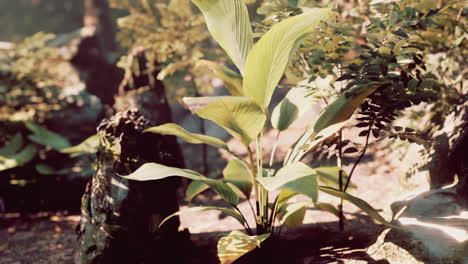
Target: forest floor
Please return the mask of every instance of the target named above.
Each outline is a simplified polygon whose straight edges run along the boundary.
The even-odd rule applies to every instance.
[[[295,256],[298,261],[290,263],[389,263],[384,260],[375,260],[366,253],[366,249],[373,244],[384,228],[363,215],[358,209],[350,204],[344,204],[346,219],[345,232],[339,232],[337,217],[329,213],[313,209],[307,210],[303,228],[283,228],[281,238],[271,250],[277,261],[282,257]],[[23,214],[15,213],[7,213],[0,220],[0,264],[74,263],[74,255],[77,244],[76,228],[80,218],[78,214],[61,211]],[[399,199],[406,191],[400,183],[401,175],[395,164],[400,162],[391,160],[378,149],[373,149],[361,166],[358,166],[352,181],[357,187],[353,194],[369,202],[374,208],[382,209],[381,213],[388,219],[392,216],[389,210],[391,203]],[[181,215],[181,229],[188,229],[195,245],[203,249],[206,254],[197,254],[191,263],[209,264],[216,263],[215,251],[217,238],[232,230],[243,229],[236,221],[215,211],[206,211],[201,213],[190,213]],[[281,135],[282,142],[279,146],[275,160],[279,161],[286,153],[286,147],[303,131],[300,126],[293,126],[289,132]],[[205,193],[190,204],[221,205],[221,200],[213,193]],[[265,133],[265,155],[269,155],[271,144],[275,136],[271,133]],[[339,200],[322,194],[319,200],[336,204]],[[241,155],[241,151],[235,141],[228,141],[229,147]],[[227,158],[226,154],[211,149],[210,156]],[[250,210],[248,203],[244,201],[239,206],[242,211],[246,212]],[[181,199],[181,209],[185,208],[189,205]],[[345,170],[349,171],[351,165],[346,165]],[[299,124],[308,122],[306,120],[299,120]],[[297,197],[295,201],[300,201],[304,197]],[[222,167],[223,163],[212,167]],[[277,252],[283,252],[280,256]]]

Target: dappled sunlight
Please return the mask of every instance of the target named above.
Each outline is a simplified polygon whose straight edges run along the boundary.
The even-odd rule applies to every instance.
[[[434,218],[437,219],[447,219],[446,223],[444,225],[443,221],[438,221],[438,224],[434,223],[423,222],[416,218],[402,217],[398,219],[404,226],[413,225],[421,226],[442,231],[460,243],[464,242],[468,240],[468,234],[467,230],[468,224],[468,211],[465,211],[459,214],[461,215],[455,215],[446,217]],[[449,219],[453,219],[460,220],[460,226],[465,227],[465,229],[460,228],[451,226],[447,226],[451,223]]]

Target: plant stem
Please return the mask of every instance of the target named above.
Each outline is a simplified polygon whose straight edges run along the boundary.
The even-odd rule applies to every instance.
[[[281,131],[277,130],[277,132],[273,147],[271,152],[270,161],[269,159],[269,164],[270,170],[273,164],[274,158],[274,157],[276,150],[278,141]]]
[[[339,134],[339,138],[338,145],[340,146],[338,150],[339,152],[337,163],[338,167],[340,168],[339,175],[339,187],[340,191],[343,191],[343,180],[342,161],[342,148],[341,144],[342,140],[342,129],[340,129]],[[340,231],[344,231],[344,224],[343,205],[343,200],[341,197],[340,202],[340,203],[338,207],[339,211],[339,227]]]
[[[206,175],[207,175],[209,171],[209,167],[207,157],[207,145],[205,144],[201,144],[202,146],[202,158],[203,174]],[[205,123],[203,118],[199,117],[199,125],[201,134],[205,135],[206,134]],[[192,83],[195,89],[195,95],[196,97],[200,97],[195,81],[194,82],[192,78]]]
[[[253,159],[253,155],[252,151],[249,146],[247,146],[247,150],[249,159],[250,167],[252,175],[252,182],[255,195],[256,210],[255,215],[256,215],[256,219],[257,229],[258,229],[260,224],[261,224],[260,212],[259,197],[259,192],[258,185],[256,181],[257,174],[255,164]]]
[[[244,226],[246,229],[249,235],[253,235],[253,232],[249,224],[243,214],[240,210],[237,205],[234,205],[234,207],[239,213],[243,219],[245,223]]]
[[[369,126],[368,132],[367,134],[364,148],[361,153],[356,162],[354,163],[352,168],[349,174],[348,178],[344,187],[343,192],[347,192],[346,191],[350,183],[351,178],[357,166],[361,161],[367,150],[369,144],[369,140],[373,124],[374,124],[374,119],[372,119]]]

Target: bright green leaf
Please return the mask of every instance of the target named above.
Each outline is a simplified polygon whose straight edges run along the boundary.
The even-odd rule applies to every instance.
[[[237,212],[228,208],[211,206],[199,206],[201,207],[196,207],[188,208],[182,211],[179,211],[166,217],[160,224],[159,226],[161,226],[172,217],[180,215],[184,213],[188,213],[201,211],[214,210],[220,211],[231,217],[235,218],[240,224],[244,225],[245,222],[242,216]]]
[[[212,121],[224,128],[235,138],[241,142],[247,147],[252,140],[260,133],[263,128],[266,118],[266,116],[261,107],[252,99],[245,97],[226,97],[209,104],[196,113],[201,117]]]
[[[247,198],[251,196],[250,195],[252,190],[252,185],[250,171],[247,167],[245,163],[237,158],[234,158],[229,161],[227,165],[223,171],[223,175],[225,179],[230,180],[229,182],[233,184],[242,191],[242,192]]]
[[[325,108],[313,122],[299,139],[292,147],[285,160],[285,164],[299,161],[318,144],[317,139],[321,141],[339,130],[352,115],[358,106],[371,94],[378,88],[385,83],[374,83],[363,87],[356,87],[343,94],[332,103]],[[321,138],[317,138],[320,132],[328,128],[329,132],[323,133]]]
[[[280,220],[280,224],[284,224],[286,226],[290,227],[294,227],[301,226],[303,222],[307,207],[313,204],[310,202],[297,202],[299,203],[284,204],[280,209],[279,207],[278,216]]]
[[[86,154],[93,154],[97,152],[100,143],[99,142],[99,136],[96,134],[89,137],[79,144],[78,145],[62,149],[59,151],[62,153],[73,154],[70,156],[74,157]]]
[[[237,194],[226,184],[222,181],[208,178],[195,171],[165,166],[160,164],[154,163],[146,163],[130,175],[121,177],[132,180],[145,181],[152,180],[156,180],[163,179],[168,177],[177,176],[187,178],[189,179],[202,181],[209,186],[217,193],[227,202],[234,205],[239,203],[239,198]]]
[[[189,132],[180,126],[174,123],[168,123],[166,124],[149,128],[143,131],[146,132],[155,133],[165,135],[172,135],[177,136],[190,143],[195,144],[207,144],[213,146],[217,148],[222,148],[228,150],[227,145],[220,139],[209,136]]]
[[[49,146],[54,149],[58,151],[62,149],[70,147],[71,145],[68,140],[64,137],[60,135],[42,127],[31,121],[26,121],[25,126],[34,133],[27,137],[32,141],[40,145]]]
[[[23,145],[23,138],[21,134],[22,133],[16,133],[9,141],[5,143],[5,145],[1,148],[0,149],[0,156],[2,156],[6,157],[12,155],[16,153],[20,150]]]
[[[248,55],[253,45],[253,35],[248,12],[246,5],[242,0],[192,0],[194,4],[198,6],[204,16],[208,29],[213,37],[218,41],[220,45],[226,52],[236,65],[242,74],[244,71],[247,55]]]
[[[318,189],[333,196],[344,199],[350,202],[368,214],[370,217],[384,225],[391,228],[399,228],[399,227],[392,224],[387,221],[371,206],[365,201],[361,199],[340,191],[332,188],[323,186],[319,186]]]
[[[210,188],[208,185],[206,185],[203,181],[193,180],[195,181],[191,181],[187,188],[185,193],[186,195],[186,200],[189,202],[197,195]]]
[[[16,153],[12,155],[6,156],[8,157],[0,156],[0,171],[2,171],[13,168],[21,166],[32,160],[36,155],[37,151],[37,149],[33,144],[29,144],[19,152]]]
[[[249,236],[239,231],[233,231],[227,236],[223,237],[219,239],[217,246],[218,256],[222,264],[227,264],[232,263],[243,255],[251,251],[257,247],[260,247],[260,244],[270,236],[270,233],[257,236]]]
[[[299,117],[306,112],[311,105],[312,101],[307,95],[311,92],[306,88],[292,88],[285,97],[275,108],[272,113],[271,120],[272,126],[276,129],[281,131],[286,129]]]
[[[199,110],[205,107],[211,103],[215,102],[221,99],[232,97],[230,96],[209,96],[205,97],[183,97],[183,102],[185,107],[191,111],[192,113],[196,113]]]
[[[205,60],[201,60],[197,62],[197,67],[201,67],[204,66],[210,69],[216,76],[222,80],[227,89],[231,95],[236,96],[244,96],[244,93],[242,89],[242,76],[223,65],[213,62]]]
[[[314,32],[321,20],[325,20],[331,15],[331,8],[315,8],[309,12],[286,19],[275,25],[255,44],[247,58],[243,87],[245,95],[249,96],[255,99],[264,109],[268,107],[274,90],[283,75],[287,65],[291,57],[302,40],[310,34]]]
[[[257,178],[257,180],[265,189],[269,191],[280,190],[288,190],[303,194],[311,198],[315,203],[317,200],[317,183],[316,174],[315,170],[303,163],[299,162],[294,162],[296,163],[289,164],[284,167],[280,169],[274,177],[269,177]]]

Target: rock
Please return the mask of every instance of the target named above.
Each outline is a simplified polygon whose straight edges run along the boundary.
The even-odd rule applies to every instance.
[[[447,264],[451,263],[456,264],[468,263],[468,211],[458,202],[456,186],[444,189],[439,189],[426,192],[408,200],[396,202],[391,205],[394,212],[404,210],[398,218],[399,225],[403,228],[388,230],[382,234],[374,245],[369,248],[368,253],[375,258],[383,258],[392,263],[434,263]]]

